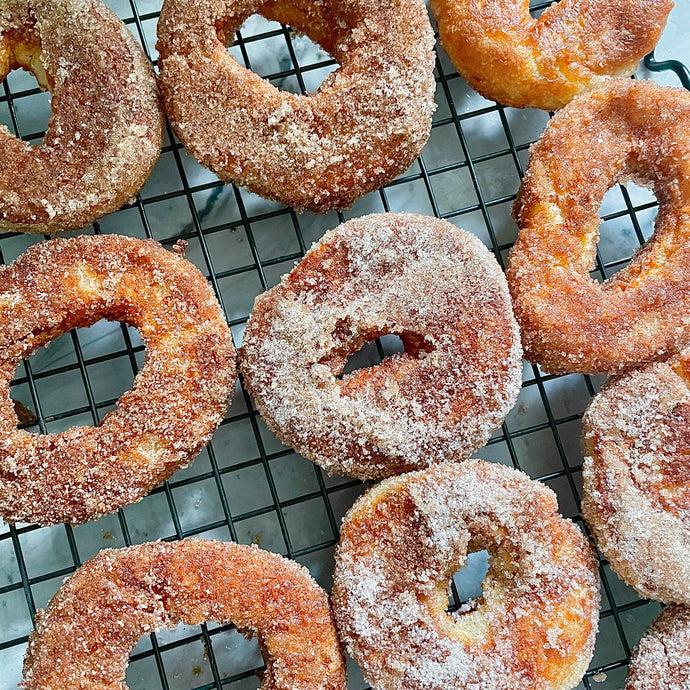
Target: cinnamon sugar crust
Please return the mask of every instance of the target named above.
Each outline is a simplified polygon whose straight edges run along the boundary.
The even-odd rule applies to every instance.
[[[459,461],[484,444],[515,402],[521,383],[521,349],[503,273],[491,254],[477,238],[442,220],[411,214],[375,214],[350,221],[329,232],[309,250],[300,264],[275,287],[257,298],[243,340],[239,361],[245,384],[264,420],[282,441],[326,469],[361,478],[379,478],[449,460]],[[398,334],[406,351],[384,359],[381,364],[340,376],[348,358],[368,341],[385,334]]]
[[[678,605],[668,605],[640,641],[632,655],[626,680],[625,690],[687,690],[690,686],[690,608]]]
[[[593,549],[573,523],[558,516],[555,494],[545,486],[510,468],[473,459],[460,464],[447,463],[422,471],[385,480],[362,496],[345,516],[337,549],[332,600],[341,638],[374,690],[551,690],[572,688],[579,682],[593,654],[599,607],[598,577]],[[486,549],[490,554],[489,569],[483,583],[483,596],[455,614],[447,614],[449,583],[453,575],[465,562],[467,553]]]
[[[182,623],[192,625],[207,621],[235,624],[240,630],[257,634],[267,665],[261,690],[345,690],[344,662],[326,595],[305,569],[292,561],[252,546],[200,540],[185,540],[173,543],[148,543],[117,550],[105,550],[79,568],[62,586],[44,611],[38,611],[24,666],[23,690],[63,690],[67,688],[126,690],[125,674],[129,653],[143,635]]]
[[[579,94],[601,86],[610,77],[631,75],[644,55],[651,51],[659,40],[673,5],[672,0],[562,0],[549,5],[536,20],[529,13],[529,0],[431,0],[431,6],[437,21],[442,45],[458,70],[481,95],[505,105],[522,108],[527,107],[555,110],[562,107]]]
[[[5,0],[0,11],[0,76],[4,78],[12,69],[20,67],[33,72],[42,88],[50,90],[52,115],[42,145],[33,146],[16,138],[6,127],[0,125],[0,228],[13,231],[51,233],[82,228],[132,199],[146,180],[158,157],[162,146],[164,119],[152,66],[124,24],[99,0]]]
[[[81,236],[35,244],[13,263],[0,268],[0,514],[7,522],[34,522],[44,525],[66,522],[77,524],[102,516],[138,500],[181,467],[188,465],[207,443],[223,417],[236,379],[233,345],[227,323],[211,288],[196,267],[174,252],[165,251],[157,242],[114,235]],[[9,385],[21,360],[69,329],[91,325],[101,319],[123,321],[137,328],[146,346],[146,358],[131,390],[123,394],[97,427],[76,426],[60,433],[38,434],[18,429],[18,420]]]
[[[685,351],[681,356],[667,363],[655,363],[610,381],[593,400],[584,417],[583,514],[595,535],[600,549],[618,575],[644,596],[665,602],[690,603],[690,390],[690,351]]]
[[[247,186],[253,192],[298,208],[322,212],[349,207],[357,198],[389,182],[413,163],[429,136],[435,96],[433,34],[423,0],[235,0],[165,0],[158,25],[160,82],[171,124],[189,152],[224,180]],[[327,77],[315,94],[297,95],[282,91],[237,63],[225,50],[246,18],[256,13],[288,24],[309,36],[339,62],[339,69]]]
[[[686,90],[663,87],[647,81],[611,80],[604,87],[576,99],[553,117],[539,141],[531,149],[530,163],[513,211],[521,232],[511,252],[507,274],[516,314],[521,326],[526,357],[549,372],[617,373],[645,363],[668,358],[690,343],[690,169],[690,94]],[[597,213],[606,191],[616,183],[628,181],[653,188],[660,205],[653,237],[633,256],[631,263],[600,285],[588,273],[595,268],[596,246],[601,219]]]

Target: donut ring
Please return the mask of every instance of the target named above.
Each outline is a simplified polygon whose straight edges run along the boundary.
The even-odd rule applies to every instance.
[[[481,688],[496,690],[566,690],[578,684],[593,654],[599,607],[598,580],[593,550],[575,525],[559,516],[554,492],[520,472],[495,464],[472,459],[460,464],[449,463],[384,481],[362,496],[344,518],[336,559],[332,600],[341,638],[373,688],[433,690]],[[469,552],[487,549],[491,558],[481,597],[470,612],[447,615],[448,583]]]
[[[614,373],[674,354],[690,341],[690,224],[688,217],[690,200],[690,92],[662,87],[650,82],[612,79],[605,87],[574,100],[551,120],[540,140],[532,147],[530,162],[514,211],[521,232],[511,252],[507,274],[516,314],[521,325],[526,356],[549,372]],[[592,279],[600,219],[597,212],[608,187],[627,179],[653,188],[660,204],[654,235],[626,267],[601,284]]]
[[[449,460],[462,460],[485,443],[516,400],[521,385],[521,349],[503,273],[492,255],[477,238],[442,220],[411,214],[376,214],[350,221],[329,232],[308,251],[302,262],[275,287],[257,298],[240,349],[240,365],[245,384],[265,422],[281,440],[324,468],[360,478],[379,478]],[[406,351],[383,360],[382,364],[339,377],[349,356],[373,338],[392,333],[400,335]]]
[[[149,175],[159,155],[162,145],[164,120],[153,70],[146,56],[122,22],[99,0],[7,0],[0,15],[0,77],[4,78],[14,68],[21,67],[34,73],[41,87],[50,91],[52,114],[42,146],[33,146],[16,138],[6,127],[0,125],[0,229],[39,233],[50,233],[81,228],[121,206],[134,197]]]
[[[223,180],[247,186],[253,192],[297,208],[321,212],[348,207],[359,197],[383,185],[407,169],[418,156],[429,135],[435,95],[433,35],[424,3],[420,0],[263,0],[165,0],[158,25],[160,81],[171,124],[188,151]],[[246,18],[257,12],[270,19],[287,23],[306,34],[337,60],[341,67],[324,81],[317,93],[304,96],[284,92],[237,63],[225,48]]]
[[[672,0],[630,0],[624,3],[604,0],[562,0],[551,5],[535,20],[530,15],[529,0],[431,0],[431,8],[437,20],[441,43],[457,69],[473,88],[486,98],[519,108],[530,107],[552,110],[560,109],[577,95],[602,85],[609,76],[625,77],[633,73],[642,57],[654,48],[660,37],[673,4]]]
[[[206,621],[231,622],[242,630],[256,632],[267,663],[262,690],[345,690],[344,662],[326,595],[301,565],[256,547],[202,540],[185,540],[173,543],[149,543],[116,550],[105,550],[79,568],[54,596],[45,611],[37,611],[35,631],[31,633],[24,668],[24,690],[58,690],[87,687],[108,690],[126,690],[125,675],[129,653],[143,635],[182,623],[193,625]]]
[[[584,417],[583,514],[597,538],[598,545],[618,575],[644,596],[665,602],[690,603],[690,432],[688,424],[690,420],[690,350],[686,350],[681,356],[668,363],[656,363],[609,381],[591,403]]]
[[[7,522],[22,521],[46,525],[62,522],[81,523],[114,511],[141,498],[180,467],[186,466],[210,439],[225,412],[235,381],[234,350],[229,329],[213,292],[198,269],[175,253],[166,251],[156,242],[114,235],[98,235],[55,240],[32,246],[12,264],[0,268],[0,514]],[[68,329],[89,326],[103,318],[126,322],[138,329],[146,347],[146,359],[131,390],[121,396],[116,407],[95,427],[74,427],[62,432],[43,435],[16,429],[18,421],[10,394],[10,383],[21,360]]]
[[[626,680],[625,690],[687,690],[690,684],[690,610],[685,606],[670,605],[663,611],[640,641],[632,655]]]

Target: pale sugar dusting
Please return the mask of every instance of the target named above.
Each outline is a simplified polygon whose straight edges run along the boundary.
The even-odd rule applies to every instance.
[[[446,690],[453,687],[475,690],[565,690],[578,684],[592,655],[598,619],[598,582],[594,555],[579,529],[558,515],[554,493],[515,470],[477,460],[469,460],[459,465],[449,463],[384,481],[362,497],[347,514],[342,526],[334,576],[333,603],[339,629],[349,651],[363,668],[366,680],[378,690]],[[446,615],[448,582],[470,552],[485,549],[492,555],[489,570],[483,584],[483,596],[468,611]]]
[[[596,535],[599,547],[619,576],[645,596],[668,602],[690,603],[690,395],[686,383],[673,369],[685,365],[688,351],[668,364],[653,364],[610,381],[593,400],[584,417],[585,464],[584,469],[583,514]]]
[[[381,214],[353,220],[326,234],[279,286],[258,297],[245,333],[240,359],[245,382],[267,424],[284,441],[325,468],[363,478],[381,477],[447,460],[461,460],[483,445],[514,403],[520,387],[520,343],[503,275],[494,258],[477,238],[442,220],[409,214]],[[392,333],[400,335],[407,351],[385,359],[380,366],[339,377],[348,356],[374,337]]]
[[[690,686],[690,610],[687,606],[669,605],[655,621],[633,652],[626,680],[625,690],[688,690]]]

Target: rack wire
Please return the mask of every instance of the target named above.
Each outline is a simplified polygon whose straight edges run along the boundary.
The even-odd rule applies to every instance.
[[[324,232],[346,219],[369,212],[404,210],[437,215],[479,235],[502,265],[517,233],[509,212],[527,161],[528,149],[547,123],[547,113],[511,110],[484,100],[468,87],[439,48],[437,66],[437,110],[429,143],[416,163],[389,186],[358,201],[350,211],[319,216],[295,211],[218,181],[186,154],[169,129],[161,160],[136,202],[84,231],[113,232],[153,238],[170,247],[179,238],[189,241],[188,256],[208,277],[222,303],[237,343],[256,295],[277,282]],[[366,486],[349,479],[326,474],[279,443],[257,415],[245,390],[239,384],[228,413],[212,442],[190,468],[179,472],[139,503],[81,527],[0,524],[0,690],[16,687],[21,677],[21,662],[36,609],[44,606],[66,577],[101,548],[122,546],[149,540],[202,536],[258,544],[304,563],[323,586],[329,587],[340,518]],[[95,424],[113,407],[119,395],[129,387],[144,357],[137,331],[123,324],[101,322],[65,335],[21,365],[12,384],[12,397],[22,405],[23,426],[39,433],[58,431],[77,424]],[[554,377],[525,364],[523,388],[517,406],[478,456],[517,467],[556,490],[563,514],[582,524],[579,512],[581,476],[580,417],[602,379],[576,375]],[[257,688],[262,661],[258,646],[231,627],[209,624],[149,635],[135,648],[126,680],[132,689]],[[278,24],[252,18],[243,27],[230,50],[236,58],[282,88],[298,92],[313,91],[336,63],[306,40]],[[659,604],[642,600],[613,574],[605,560],[601,560],[602,601],[601,630],[594,659],[580,688],[622,688],[630,650],[659,611]],[[602,231],[595,273],[601,280],[622,267],[651,233],[657,203],[648,192],[632,186],[610,190],[602,207]],[[4,82],[0,98],[0,120],[20,138],[39,144],[49,115],[49,100],[29,75],[13,71]],[[125,22],[154,61],[159,0],[111,0],[107,3]],[[646,68],[690,89],[690,73],[681,60],[647,57]],[[20,234],[0,233],[0,261],[8,263],[39,238]],[[349,362],[351,367],[371,365],[398,347],[392,338],[369,344]],[[475,591],[484,571],[475,559],[470,580],[462,570],[451,592],[454,607]],[[349,688],[359,690],[367,687],[354,664],[349,664]],[[532,4],[536,13],[550,2]]]

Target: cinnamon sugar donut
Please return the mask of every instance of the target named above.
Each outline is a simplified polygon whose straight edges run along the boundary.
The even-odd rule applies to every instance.
[[[521,349],[504,277],[495,259],[477,238],[442,220],[411,214],[376,214],[350,221],[329,232],[308,251],[302,262],[275,287],[257,298],[240,349],[240,364],[246,386],[267,425],[281,440],[326,469],[361,478],[378,478],[448,460],[462,460],[484,443],[517,399],[521,380]],[[365,343],[385,334],[398,334],[406,351],[386,358],[378,366],[357,370],[339,378],[349,357]]]
[[[244,631],[257,634],[267,664],[262,690],[345,690],[344,662],[325,591],[316,584],[306,569],[293,562],[253,546],[198,540],[171,543],[156,542],[102,552],[79,568],[54,596],[45,611],[37,611],[35,631],[31,633],[24,668],[24,690],[63,690],[67,688],[97,688],[105,690],[126,690],[125,675],[129,652],[143,635],[182,623],[193,625],[204,621],[231,622]]]
[[[386,480],[362,496],[344,518],[337,552],[332,599],[340,636],[375,690],[463,690],[566,690],[578,684],[592,656],[598,618],[599,597],[596,563],[591,547],[573,523],[558,516],[555,493],[521,473],[497,464],[472,459],[460,464],[445,463],[423,471]],[[483,595],[454,614],[447,614],[449,581],[470,553],[486,549],[490,554],[489,570],[483,582]]]
[[[530,162],[514,211],[521,232],[511,252],[507,275],[527,357],[549,372],[614,373],[671,355],[690,342],[690,224],[687,213],[690,202],[690,92],[643,81],[611,80],[605,87],[575,99],[552,119],[540,140],[532,147]],[[629,180],[653,188],[660,205],[654,235],[634,257],[630,264],[600,285],[592,278],[600,220],[598,209],[607,190],[616,183]]]
[[[138,500],[179,468],[187,465],[209,440],[226,411],[228,396],[235,383],[234,351],[230,333],[213,291],[196,267],[175,253],[164,250],[158,243],[111,234],[54,240],[32,246],[12,264],[0,268],[0,515],[7,521],[35,522],[44,525],[62,522],[83,523]],[[19,363],[37,349],[71,328],[90,326],[101,319],[123,321],[137,328],[146,346],[146,359],[131,390],[122,395],[115,408],[95,427],[76,426],[61,433],[37,434],[17,429],[18,421],[9,386]]]
[[[690,603],[690,433],[690,350],[686,350],[681,356],[668,363],[655,363],[610,381],[593,400],[584,417],[583,514],[597,538],[598,545],[618,575],[644,596],[666,602]]]
[[[0,125],[0,229],[42,233],[51,233],[83,227],[121,206],[136,194],[152,170],[161,150],[164,120],[152,67],[141,49],[123,23],[99,0],[5,0],[0,11],[0,77],[4,78],[12,69],[21,67],[34,73],[41,87],[50,91],[52,115],[42,145],[33,146],[14,137],[6,127]]]
[[[687,690],[690,686],[690,609],[684,606],[670,605],[659,616],[633,652],[626,680],[625,690]]]
[[[296,208],[322,212],[348,207],[359,197],[387,183],[411,166],[429,136],[435,94],[433,35],[423,0],[198,0],[165,0],[158,25],[160,80],[169,116],[176,133],[190,153],[224,180],[247,186],[252,191]],[[307,35],[338,61],[340,68],[329,76],[315,94],[298,95],[282,91],[237,63],[225,49],[245,20],[254,13],[288,24]]]
[[[629,0],[623,3],[612,0],[562,0],[548,6],[538,19],[531,18],[529,0],[431,0],[431,6],[437,20],[441,43],[456,67],[474,89],[485,97],[508,106],[554,110],[563,106],[579,94],[602,85],[609,76],[629,76],[634,72],[641,58],[654,48],[660,37],[673,4],[672,0]]]

